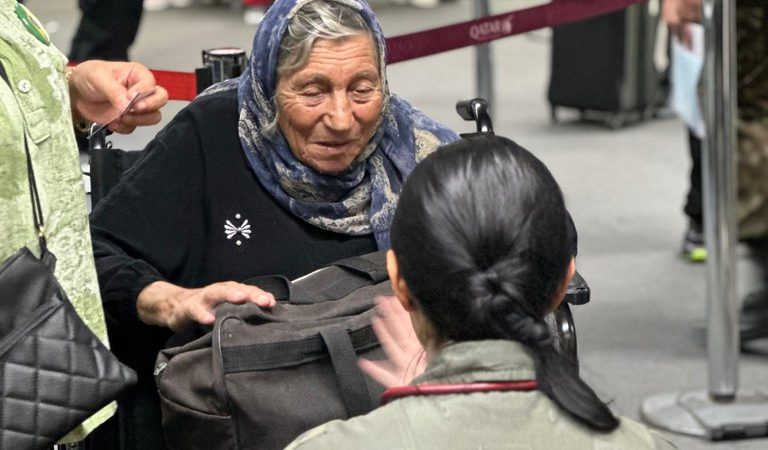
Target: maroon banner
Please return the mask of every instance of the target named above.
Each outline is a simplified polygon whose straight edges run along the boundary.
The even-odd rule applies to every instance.
[[[625,8],[633,4],[645,2],[647,0],[555,0],[550,3],[538,6],[424,31],[387,38],[387,62],[390,64],[482,43],[542,28],[553,27]]]
[[[551,3],[429,30],[387,38],[387,62],[391,64],[469,46],[476,45],[542,28],[553,27],[625,8],[633,4],[645,2],[647,0],[553,0]],[[158,85],[164,86],[168,91],[171,100],[192,100],[196,95],[196,87],[195,74],[178,72],[153,70]]]

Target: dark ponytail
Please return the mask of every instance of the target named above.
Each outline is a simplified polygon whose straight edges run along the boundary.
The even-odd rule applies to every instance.
[[[576,365],[556,349],[548,327],[542,319],[543,313],[526,307],[529,303],[516,287],[513,280],[523,278],[522,270],[506,272],[493,267],[470,277],[475,300],[474,305],[479,310],[473,315],[485,317],[497,336],[520,342],[526,346],[535,363],[537,383],[540,389],[562,409],[579,422],[597,431],[613,431],[618,425],[618,421],[606,405],[602,403],[592,389],[580,379]]]
[[[567,361],[553,346],[548,346],[532,350],[536,364],[537,383],[540,389],[562,409],[579,422],[597,431],[608,432],[612,431],[619,426],[619,421],[605,404],[599,399],[595,393],[579,376],[575,365]]]
[[[594,430],[611,431],[619,425],[611,411],[579,377],[575,365],[555,349],[553,340],[543,319],[566,274],[572,254],[573,237],[569,232],[570,221],[557,183],[542,162],[514,142],[498,136],[481,136],[459,141],[442,148],[416,167],[404,186],[391,229],[391,240],[401,272],[418,306],[434,326],[440,338],[453,341],[488,339],[510,339],[524,344],[535,361],[538,388],[574,419]]]

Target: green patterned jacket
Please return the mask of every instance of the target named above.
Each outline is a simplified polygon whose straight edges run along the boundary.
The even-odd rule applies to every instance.
[[[78,313],[102,341],[106,342],[106,330],[93,260],[86,205],[65,77],[66,59],[53,45],[47,45],[27,28],[17,14],[15,0],[0,0],[0,58],[10,83],[0,82],[0,262],[24,246],[39,254],[39,248],[34,227],[24,148],[25,137],[29,146],[42,207],[49,249],[57,256],[56,276]],[[115,407],[112,403],[68,435],[63,442],[78,441],[113,414]]]

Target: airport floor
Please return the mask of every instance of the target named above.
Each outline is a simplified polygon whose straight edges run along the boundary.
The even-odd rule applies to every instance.
[[[549,29],[499,40],[492,44],[496,93],[493,100],[495,133],[512,138],[539,156],[551,169],[561,185],[579,232],[578,269],[592,288],[591,304],[574,308],[583,376],[618,413],[637,419],[642,400],[657,393],[706,389],[708,377],[705,331],[706,305],[705,266],[685,262],[678,253],[686,223],[682,210],[689,169],[687,141],[682,122],[670,116],[612,130],[600,124],[580,121],[577,114],[564,111],[559,123],[552,123],[546,98],[550,61]],[[223,46],[238,46],[250,50],[254,28],[243,24],[242,13],[229,7],[201,6],[146,13],[130,56],[154,69],[190,71],[201,65],[201,49]],[[475,97],[474,50],[463,49],[389,66],[390,88],[434,118],[461,132],[474,131],[473,124],[461,120],[453,109],[457,100]],[[467,20],[472,16],[472,0],[448,0],[435,9],[423,10],[382,0],[372,1],[388,37]],[[66,54],[79,17],[75,0],[27,0],[28,5],[48,28],[55,44]],[[758,354],[739,355],[740,387],[768,390],[768,357]],[[720,442],[710,442],[674,434],[665,434],[682,449],[768,449],[768,438]],[[160,128],[152,127],[113,140],[118,148],[141,148]],[[492,12],[500,13],[544,2],[527,0],[493,0]],[[174,101],[164,110],[164,124],[185,104]]]

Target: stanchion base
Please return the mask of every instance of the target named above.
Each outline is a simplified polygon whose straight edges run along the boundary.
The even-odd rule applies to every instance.
[[[763,392],[757,391],[739,390],[735,398],[729,401],[714,401],[706,390],[695,391],[658,394],[644,400],[641,407],[641,415],[644,420],[654,426],[669,431],[714,440],[736,439],[767,436],[768,432],[768,396]]]

